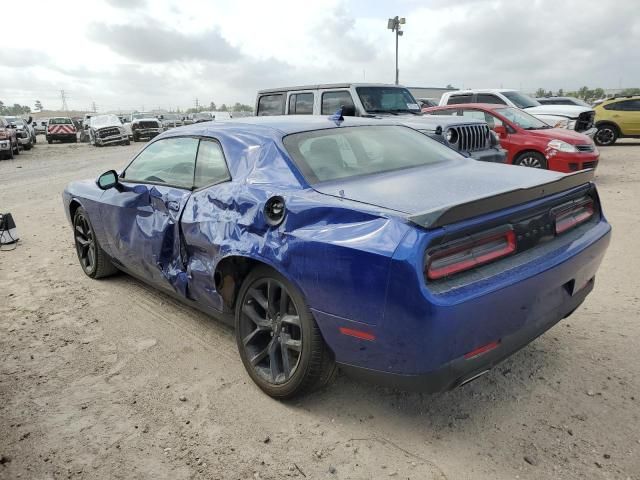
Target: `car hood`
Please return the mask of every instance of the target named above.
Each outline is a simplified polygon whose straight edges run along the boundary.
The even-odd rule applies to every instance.
[[[541,114],[539,115],[553,115],[562,116],[574,119],[578,118],[581,113],[593,111],[593,108],[588,107],[569,105],[539,105],[541,106],[530,107],[523,110],[533,115]]]
[[[592,140],[587,136],[576,131],[563,128],[551,128],[553,129],[531,130],[526,130],[527,135],[530,135],[551,140],[556,139],[561,140],[567,143],[575,145],[580,145],[591,144]]]
[[[146,122],[150,121],[155,122],[161,123],[158,119],[151,117],[147,117],[149,118],[139,118],[132,121],[131,123],[138,123],[143,121]]]
[[[409,169],[315,184],[313,188],[320,193],[363,203],[411,215],[428,212],[473,201],[509,191],[526,188],[553,181],[564,175],[559,173],[550,171],[517,166],[496,164],[464,159],[460,159]]]
[[[104,122],[106,123],[102,123],[95,125],[91,125],[91,128],[97,130],[105,128],[122,127],[122,124],[113,122],[114,123],[108,122]]]

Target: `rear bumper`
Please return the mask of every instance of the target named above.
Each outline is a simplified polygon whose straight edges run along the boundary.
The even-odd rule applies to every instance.
[[[58,133],[54,134],[48,133],[46,135],[47,140],[66,140],[70,139],[77,138],[76,133]]]
[[[491,149],[471,152],[467,154],[475,160],[496,163],[506,163],[507,155],[506,150],[495,148]]]
[[[18,137],[18,143],[21,145],[28,145],[32,143],[32,140],[30,136],[26,137],[27,138]]]
[[[479,377],[501,362],[527,345],[555,325],[562,319],[567,317],[580,306],[586,297],[593,289],[595,278],[592,278],[580,291],[575,294],[559,308],[547,314],[518,331],[509,335],[502,337],[497,347],[487,352],[471,358],[459,357],[428,373],[413,375],[405,375],[383,372],[350,365],[339,365],[348,375],[388,387],[432,393],[453,389]]]

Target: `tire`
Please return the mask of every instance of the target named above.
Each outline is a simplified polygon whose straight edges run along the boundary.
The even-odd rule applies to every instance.
[[[127,139],[127,140],[122,144],[127,146],[130,145],[131,142]]]
[[[53,142],[53,140],[49,138],[47,140],[48,144],[52,144]]]
[[[32,146],[32,144],[30,143],[25,145],[24,144],[23,148],[26,152],[27,151],[31,150]]]
[[[603,124],[599,126],[594,138],[594,142],[599,146],[610,146],[614,144],[619,136],[618,130],[616,126],[612,124]]]
[[[76,136],[72,138],[72,143],[78,143],[78,140],[77,136]]]
[[[139,137],[138,136],[134,134],[133,136],[133,140],[134,142],[138,142],[139,141]]]
[[[533,168],[547,169],[548,167],[546,158],[541,153],[533,151],[528,151],[520,154],[516,157],[513,163],[514,165],[518,165]]]
[[[82,207],[78,207],[74,215],[73,222],[74,242],[80,265],[86,275],[93,279],[97,279],[112,275],[119,271],[111,262],[107,255],[102,249],[99,244],[87,213]]]
[[[269,267],[261,266],[251,271],[242,284],[236,304],[235,321],[237,346],[243,363],[249,375],[259,388],[273,398],[282,399],[292,398],[325,386],[334,379],[337,369],[333,355],[327,346],[302,294],[291,282]],[[286,299],[282,302],[283,293]],[[269,314],[269,308],[273,313]]]
[[[16,140],[15,146],[15,150],[14,148],[13,154],[16,156],[20,154],[20,151],[19,144]]]

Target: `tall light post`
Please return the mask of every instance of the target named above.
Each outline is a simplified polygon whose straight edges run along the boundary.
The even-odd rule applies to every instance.
[[[399,79],[398,56],[398,40],[399,36],[402,36],[404,32],[401,29],[401,25],[404,25],[406,23],[406,19],[404,17],[400,18],[397,15],[393,18],[388,19],[388,24],[387,28],[395,32],[395,38],[396,42],[395,49],[395,69],[396,67],[395,85],[399,84]]]

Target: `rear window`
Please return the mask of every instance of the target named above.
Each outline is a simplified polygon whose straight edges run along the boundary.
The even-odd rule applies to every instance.
[[[453,150],[417,131],[404,126],[362,126],[358,127],[343,127],[292,134],[285,137],[282,142],[302,173],[310,184],[326,181],[379,173],[428,165],[463,158]]]
[[[472,101],[472,95],[470,94],[467,94],[463,95],[453,95],[448,98],[447,104],[450,105],[458,104],[471,103]]]
[[[284,114],[284,94],[277,94],[273,95],[265,95],[260,97],[258,104],[258,108],[257,115],[261,116],[280,115]]]
[[[55,125],[66,124],[72,124],[73,122],[68,118],[53,118],[49,120],[49,124]]]

